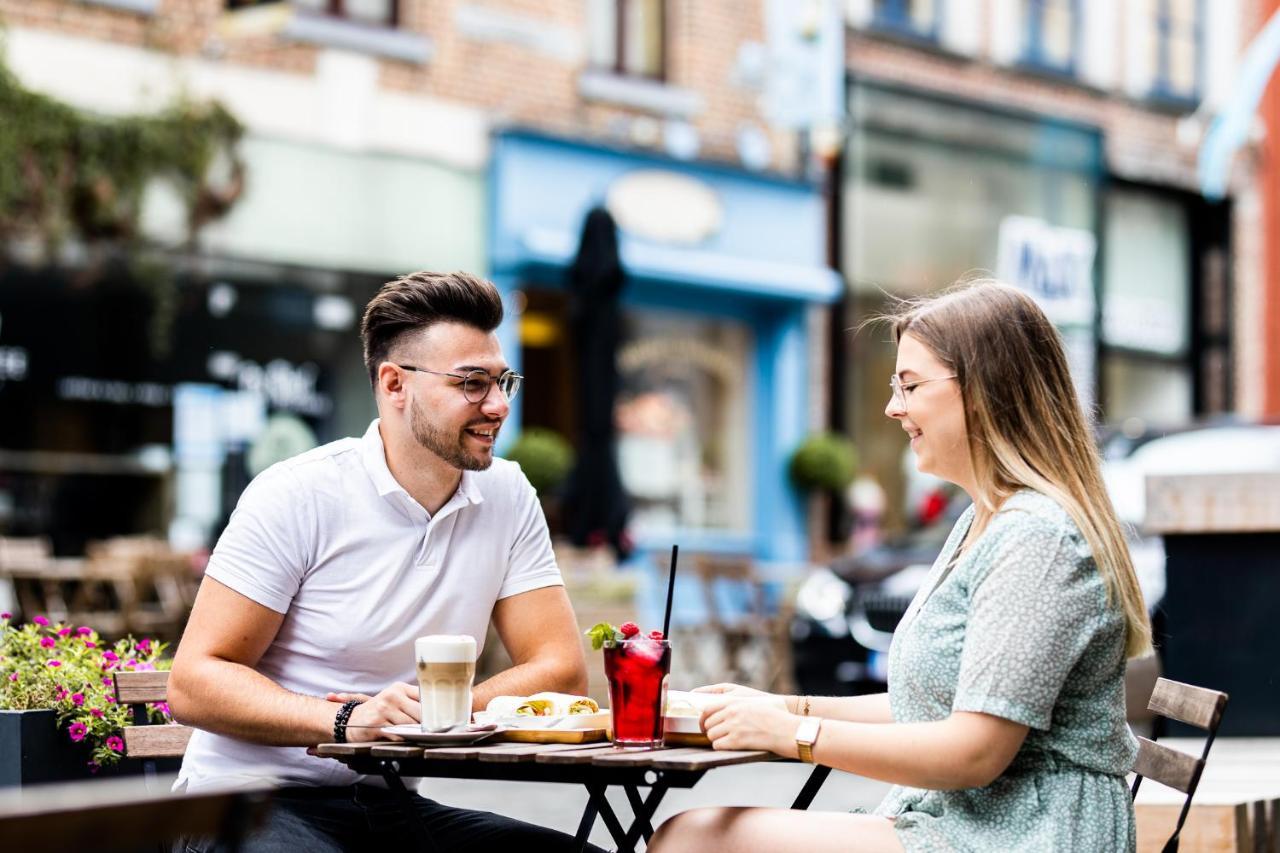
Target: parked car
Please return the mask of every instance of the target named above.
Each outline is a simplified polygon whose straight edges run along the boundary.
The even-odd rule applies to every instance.
[[[934,525],[811,572],[798,590],[791,632],[796,682],[801,693],[848,695],[884,691],[887,682],[886,655],[894,629],[929,570],[967,499],[961,494]],[[1099,437],[1104,482],[1128,537],[1135,570],[1152,614],[1157,638],[1162,630],[1160,604],[1165,588],[1165,554],[1162,538],[1143,533],[1146,479],[1150,475],[1280,470],[1280,425],[1219,423],[1162,429],[1151,428],[1105,431]],[[1142,700],[1130,703],[1130,719],[1140,719],[1152,685],[1159,672],[1158,659],[1130,665],[1129,694]]]

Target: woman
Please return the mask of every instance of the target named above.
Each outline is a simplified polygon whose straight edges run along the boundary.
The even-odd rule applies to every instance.
[[[919,469],[959,485],[974,502],[960,518],[923,586],[899,624],[889,655],[889,693],[843,698],[776,696],[730,684],[703,689],[722,694],[703,713],[702,723],[717,749],[767,749],[796,758],[805,739],[815,762],[895,784],[873,815],[723,808],[688,811],[666,822],[652,840],[651,851],[924,851],[947,850],[1114,851],[1134,848],[1133,812],[1124,778],[1136,755],[1136,742],[1126,726],[1123,676],[1126,659],[1150,652],[1150,626],[1122,533],[1101,481],[1098,457],[1073,387],[1060,338],[1037,305],[1020,290],[984,280],[915,304],[890,320],[898,356],[887,413],[908,433]]]

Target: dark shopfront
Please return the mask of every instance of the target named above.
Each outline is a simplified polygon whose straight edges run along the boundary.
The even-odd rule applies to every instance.
[[[214,444],[216,494],[205,488],[209,518],[205,532],[212,535],[250,478],[244,459],[267,415],[289,413],[322,443],[351,428],[337,410],[344,389],[354,392],[362,374],[354,316],[378,283],[341,280],[342,289],[326,298],[304,285],[262,276],[229,275],[165,284],[138,283],[121,270],[88,280],[85,274],[29,270],[10,266],[0,276],[0,536],[50,536],[57,554],[79,554],[88,540],[139,533],[165,534],[186,493],[183,452],[175,452],[175,400],[193,387],[238,402],[239,441],[222,441],[232,409],[222,412],[204,433]]]

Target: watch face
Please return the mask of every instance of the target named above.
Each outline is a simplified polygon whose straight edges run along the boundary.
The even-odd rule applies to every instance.
[[[796,741],[812,745],[818,734],[820,722],[818,718],[810,718],[803,721],[796,731]]]

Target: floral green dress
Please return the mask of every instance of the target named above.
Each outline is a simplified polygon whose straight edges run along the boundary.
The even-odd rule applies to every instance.
[[[899,839],[908,851],[1061,851],[1110,853],[1135,849],[1134,815],[1124,778],[1134,762],[1138,746],[1125,721],[1124,680],[1126,627],[1118,605],[1109,605],[1102,577],[1080,532],[1063,508],[1044,495],[1026,489],[1010,497],[979,537],[952,566],[951,562],[974,517],[972,506],[958,521],[928,577],[897,628],[889,654],[889,700],[896,722],[937,721],[956,711],[981,712],[1027,725],[1030,732],[1008,769],[986,788],[938,791],[895,786],[874,813],[893,818]]]

